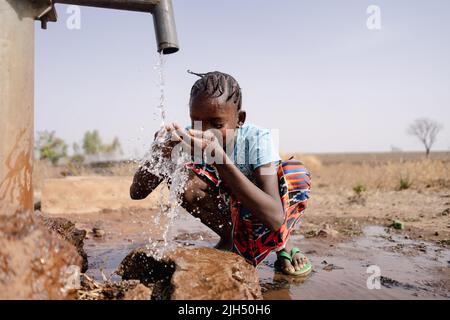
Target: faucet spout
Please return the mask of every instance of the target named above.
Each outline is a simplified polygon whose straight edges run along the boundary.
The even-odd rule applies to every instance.
[[[157,44],[157,51],[166,54],[176,53],[179,49],[172,0],[53,0],[53,3],[57,3],[96,7],[123,10],[145,12],[152,13]]]
[[[169,54],[177,52],[179,49],[178,41],[175,23],[173,8],[171,0],[160,0],[160,2],[154,7],[152,11],[157,44],[158,48],[158,52],[162,52],[164,54]]]

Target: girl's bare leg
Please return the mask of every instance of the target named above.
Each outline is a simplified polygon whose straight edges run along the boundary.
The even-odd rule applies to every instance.
[[[231,235],[232,230],[230,214],[226,214],[220,211],[219,206],[220,205],[218,189],[214,187],[193,172],[189,172],[189,178],[187,183],[185,192],[182,199],[182,206],[191,214],[195,217],[200,219],[202,223],[206,225],[218,235],[221,239],[216,248],[230,250],[232,238]]]

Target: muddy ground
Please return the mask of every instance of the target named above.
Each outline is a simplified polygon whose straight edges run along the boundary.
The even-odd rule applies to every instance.
[[[273,267],[275,256],[273,253],[258,269],[264,298],[271,299],[408,299],[413,298],[450,299],[450,249],[446,241],[448,236],[448,217],[440,215],[439,199],[443,203],[446,198],[444,193],[435,195],[411,194],[416,191],[408,191],[402,194],[368,195],[366,205],[343,205],[330,211],[328,201],[334,201],[331,196],[318,194],[292,236],[292,242],[304,251],[314,264],[314,273],[304,282],[274,272]],[[88,275],[99,281],[108,280],[119,281],[120,277],[114,273],[123,258],[132,250],[147,245],[150,238],[157,243],[163,243],[162,236],[165,217],[162,217],[160,227],[155,227],[154,218],[160,214],[158,210],[127,210],[102,213],[70,215],[71,220],[76,222],[76,226],[87,231],[85,246],[89,261]],[[212,246],[219,240],[216,235],[181,209],[169,234],[170,246]],[[415,198],[419,202],[429,198],[430,207],[428,212],[435,209],[435,214],[429,214],[428,222],[419,222],[415,216],[408,218],[408,211],[415,205],[406,199]],[[374,272],[369,266],[375,266],[380,271],[381,281],[379,286],[369,290],[367,280]],[[405,230],[397,230],[389,226],[393,218],[404,219]],[[382,213],[378,216],[364,215],[364,211]],[[382,207],[379,203],[379,199],[383,199],[384,204],[392,204]],[[417,217],[424,213],[417,212]]]
[[[306,163],[313,173],[313,186],[310,204],[302,220],[293,233],[292,240],[311,260],[315,270],[305,282],[274,273],[273,268],[275,254],[271,255],[258,269],[264,298],[271,299],[450,299],[450,156],[445,152],[434,159],[424,160],[417,155],[410,159],[402,155],[394,157],[383,155],[304,157]],[[86,230],[85,250],[88,256],[89,264],[87,275],[98,281],[110,280],[119,281],[120,277],[114,273],[123,258],[132,250],[153,243],[161,245],[166,219],[161,216],[159,225],[154,222],[159,215],[159,209],[124,208],[120,210],[105,210],[95,213],[71,214],[67,212],[61,215],[75,222],[77,228]],[[213,246],[218,240],[216,235],[181,209],[169,234],[169,246]],[[391,225],[395,219],[403,222],[404,230],[396,229]],[[133,168],[121,169],[120,174],[132,172]],[[108,175],[114,175],[114,170],[109,169]],[[91,190],[94,195],[103,190]],[[373,282],[372,276],[381,280]]]

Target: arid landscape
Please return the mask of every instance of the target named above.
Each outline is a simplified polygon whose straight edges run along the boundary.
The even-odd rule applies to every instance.
[[[230,315],[276,316],[274,302],[252,304],[247,300],[450,300],[450,71],[448,42],[450,1],[392,1],[276,1],[88,0],[0,0],[0,300],[225,300],[246,302],[230,304]],[[163,305],[163,313],[199,317],[214,309],[183,303],[181,310]],[[299,159],[278,166],[277,175],[269,173],[280,152],[282,160]],[[304,308],[288,307],[284,301],[279,311],[304,313]],[[216,170],[191,164],[191,159],[216,166]],[[315,315],[323,310],[312,307]],[[407,309],[394,307],[401,314]]]
[[[356,298],[361,299],[420,298],[449,299],[450,294],[450,152],[431,153],[428,159],[421,153],[325,154],[317,155],[282,155],[286,158],[293,156],[303,161],[311,171],[313,182],[310,204],[299,226],[291,238],[310,258],[314,266],[314,273],[303,282],[273,272],[274,255],[270,256],[258,269],[263,296],[269,299],[310,299]],[[87,232],[84,244],[89,264],[86,276],[94,282],[117,281],[121,278],[113,274],[124,257],[132,250],[149,244],[149,238],[161,240],[167,218],[161,215],[158,200],[165,192],[163,188],[156,190],[148,200],[139,203],[128,199],[127,188],[137,163],[100,164],[87,166],[66,165],[57,167],[39,161],[35,166],[34,179],[36,208],[45,216],[66,218],[74,222],[76,227]],[[212,247],[218,239],[216,235],[181,209],[169,234],[169,242],[184,247]],[[368,278],[372,273],[370,265],[380,269],[380,288],[369,289]],[[84,290],[77,298],[106,298],[98,294],[91,296]],[[82,198],[85,192],[91,196]]]

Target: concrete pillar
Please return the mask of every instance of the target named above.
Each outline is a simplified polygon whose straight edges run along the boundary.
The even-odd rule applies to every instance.
[[[34,24],[35,10],[32,6],[31,1],[21,0],[0,0],[0,7],[0,215],[10,215],[18,211],[33,209],[32,169],[33,158],[34,74]]]

